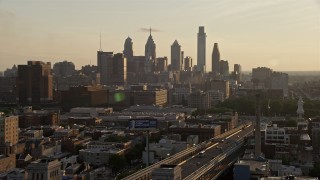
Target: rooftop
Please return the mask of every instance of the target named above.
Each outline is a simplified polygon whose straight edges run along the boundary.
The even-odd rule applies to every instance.
[[[250,167],[250,171],[253,172],[265,172],[267,171],[267,167],[266,162],[262,162],[253,160],[240,160],[239,162],[234,165],[246,165]]]

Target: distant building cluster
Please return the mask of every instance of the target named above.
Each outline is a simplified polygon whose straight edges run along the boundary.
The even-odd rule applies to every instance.
[[[156,51],[156,43],[151,30],[145,45],[144,55],[134,55],[133,40],[129,37],[125,39],[123,52],[103,51],[101,47],[97,52],[96,65],[85,65],[76,70],[74,62],[64,61],[54,63],[28,60],[25,64],[14,65],[11,69],[7,69],[0,78],[0,179],[96,179],[121,179],[123,174],[140,169],[145,165],[154,164],[164,159],[182,155],[174,163],[158,165],[144,177],[151,179],[181,179],[186,176],[181,165],[190,158],[206,158],[204,148],[212,148],[212,152],[227,155],[235,159],[232,153],[227,154],[240,144],[245,156],[234,164],[234,179],[257,177],[294,175],[299,176],[308,174],[314,166],[310,162],[320,159],[320,122],[318,116],[305,121],[302,97],[298,102],[297,118],[294,119],[297,124],[289,127],[286,120],[280,117],[259,124],[245,135],[241,135],[252,123],[253,116],[236,112],[236,110],[220,107],[226,101],[240,98],[250,101],[258,95],[266,99],[280,99],[291,98],[288,83],[288,74],[274,71],[266,67],[253,68],[250,76],[243,74],[241,64],[230,65],[220,52],[218,43],[213,43],[211,72],[208,71],[206,56],[207,47],[205,27],[200,25],[197,35],[197,57],[190,57],[182,48],[182,41],[174,40],[171,46],[171,55],[158,57]],[[313,88],[312,94],[316,94],[317,84],[305,83],[304,88]],[[195,171],[204,165],[197,160],[191,169]],[[252,132],[259,134],[253,142]],[[143,129],[152,123],[157,127]],[[253,149],[261,143],[261,149],[254,151]],[[256,157],[260,150],[263,157]],[[187,150],[190,156],[182,156]],[[230,137],[237,137],[239,141]],[[224,159],[218,163],[225,163]],[[225,168],[219,164],[218,168]],[[224,149],[223,145],[229,149]]]
[[[253,68],[252,71],[252,80],[254,88],[259,89],[281,89],[283,92],[283,94],[286,98],[288,95],[288,74],[279,72],[276,72],[272,71],[272,69],[264,67],[259,67],[257,68]]]

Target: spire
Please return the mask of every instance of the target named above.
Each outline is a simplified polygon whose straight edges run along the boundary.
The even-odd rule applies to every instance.
[[[101,44],[101,30],[100,32],[100,47],[99,51],[102,51]]]
[[[150,28],[150,37],[151,35],[151,26]]]
[[[172,46],[176,45],[174,46],[180,46],[177,40],[175,40],[172,45]]]

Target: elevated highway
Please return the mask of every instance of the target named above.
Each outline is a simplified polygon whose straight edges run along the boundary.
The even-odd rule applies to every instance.
[[[224,139],[219,142],[215,143],[213,146],[206,149],[203,155],[198,154],[193,156],[188,160],[184,162],[180,163],[182,171],[182,178],[185,179],[195,180],[196,179],[214,179],[218,177],[221,173],[224,170],[232,163],[235,161],[243,149],[244,142],[244,138],[252,134],[253,130],[253,126],[250,126],[243,130],[242,129],[230,135]]]
[[[213,138],[201,143],[197,145],[186,149],[169,157],[149,166],[130,175],[124,178],[126,180],[146,180],[151,179],[151,173],[153,169],[160,167],[161,164],[180,164],[182,167],[182,177],[186,178],[193,172],[197,169],[201,169],[205,163],[209,163],[213,159],[217,160],[222,158],[223,154],[228,155],[227,152],[229,152],[228,147],[233,144],[241,148],[241,141],[245,136],[253,132],[253,127],[251,122],[249,122]],[[198,154],[204,150],[204,156],[199,161]]]

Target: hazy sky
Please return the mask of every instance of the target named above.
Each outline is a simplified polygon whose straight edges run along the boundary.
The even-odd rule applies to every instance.
[[[144,55],[144,47],[149,33],[140,29],[151,27],[159,31],[152,34],[157,47],[157,56],[170,56],[170,47],[176,38],[185,52],[185,56],[191,56],[196,64],[197,34],[198,26],[204,26],[207,34],[207,71],[211,71],[211,55],[214,42],[219,43],[221,58],[229,61],[230,70],[233,70],[233,64],[237,63],[241,64],[244,70],[250,70],[254,67],[265,66],[277,71],[286,70],[320,70],[320,0],[0,0],[0,71],[10,67],[14,64],[26,64],[26,60],[37,60],[55,62],[66,60],[74,62],[77,68],[87,64],[96,64],[96,52],[99,48],[99,36],[100,30],[102,35],[102,51],[122,52],[125,39],[129,36],[133,39],[134,55]]]

